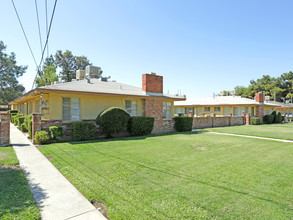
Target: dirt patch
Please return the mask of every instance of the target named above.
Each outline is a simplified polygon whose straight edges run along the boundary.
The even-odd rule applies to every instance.
[[[203,147],[192,147],[193,149],[200,150],[207,150],[207,148]]]
[[[107,208],[105,204],[101,202],[97,202],[94,198],[91,202],[97,210],[103,214],[105,218],[106,217],[108,219],[110,219],[108,213]]]
[[[0,173],[3,172],[9,171],[12,170],[21,170],[20,166],[18,165],[0,165]]]

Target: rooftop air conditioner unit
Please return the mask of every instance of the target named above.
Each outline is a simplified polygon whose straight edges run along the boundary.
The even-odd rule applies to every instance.
[[[83,80],[85,77],[85,70],[77,70],[76,73],[76,80]]]
[[[97,78],[99,77],[99,73],[101,69],[100,67],[88,65],[87,67],[86,65],[85,76],[88,78]]]

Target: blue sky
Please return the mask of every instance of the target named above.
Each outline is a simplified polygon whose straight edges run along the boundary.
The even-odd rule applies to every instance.
[[[278,77],[281,73],[293,70],[293,31],[292,27],[293,15],[292,11],[293,1],[229,1],[225,0],[203,1],[175,1],[131,0],[116,1],[112,0],[96,1],[85,0],[81,1],[58,0],[49,41],[49,52],[53,54],[59,49],[72,51],[74,55],[86,55],[94,65],[102,67],[104,76],[108,76],[119,82],[141,87],[141,75],[150,71],[164,76],[164,92],[174,94],[179,90],[188,97],[202,97],[211,96],[221,90],[230,90],[239,85],[247,86],[250,80],[259,78],[266,74]],[[28,65],[28,71],[18,80],[26,87],[27,91],[31,89],[36,67],[22,33],[11,2],[1,0],[0,27],[0,38],[7,46],[7,52],[15,51],[18,64]],[[39,64],[41,54],[34,1],[14,0],[30,43]],[[43,44],[45,39],[45,21],[44,0],[38,2],[40,20],[41,24]],[[54,0],[48,0],[49,10],[51,16]]]

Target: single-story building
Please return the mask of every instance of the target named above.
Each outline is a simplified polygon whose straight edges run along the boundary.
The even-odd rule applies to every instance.
[[[240,116],[244,113],[248,113],[252,116],[258,116],[263,117],[263,115],[271,114],[276,108],[280,104],[272,103],[268,103],[264,102],[264,97],[263,93],[257,93],[255,99],[243,98],[239,96],[217,96],[205,98],[189,98],[184,101],[175,101],[175,114],[190,114],[195,117],[199,117],[214,114],[218,116],[222,117],[230,115],[235,117]]]
[[[181,101],[185,100],[185,96],[180,96],[165,94],[163,92],[163,76],[159,76],[154,73],[142,75],[142,88],[111,81],[105,78],[98,78],[94,71],[96,68],[87,68],[90,72],[83,70],[78,70],[76,75],[77,79],[64,83],[56,82],[51,85],[40,87],[30,91],[21,97],[11,102],[12,109],[16,109],[25,114],[37,113],[41,113],[43,118],[49,123],[58,120],[63,122],[78,121],[88,121],[95,120],[99,113],[110,107],[119,107],[124,109],[132,116],[150,116],[155,118],[154,133],[167,132],[173,130],[174,101]]]

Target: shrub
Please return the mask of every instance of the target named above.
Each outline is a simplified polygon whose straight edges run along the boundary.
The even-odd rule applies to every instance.
[[[282,123],[282,116],[280,112],[279,111],[276,115],[276,123]]]
[[[31,138],[32,140],[32,120],[28,120],[27,125],[28,132],[30,140]]]
[[[20,130],[20,126],[24,123],[25,117],[21,116],[23,117],[18,117],[17,120],[17,124],[19,127]]]
[[[22,123],[19,127],[19,129],[23,132],[27,132],[28,130],[25,123]]]
[[[12,114],[17,114],[18,112],[18,110],[10,110],[6,112]]]
[[[64,133],[63,131],[63,127],[61,126],[50,126],[49,129],[50,136],[53,140],[57,140],[57,141],[61,139],[62,139]]]
[[[36,132],[35,135],[34,139],[37,144],[40,145],[47,143],[49,143],[49,137],[48,132],[44,131],[38,131],[40,132]]]
[[[106,134],[107,137],[112,137],[113,134],[122,131],[127,125],[130,115],[123,109],[116,107],[112,107],[107,109],[99,114],[96,120],[97,125],[99,125],[102,132],[102,133]]]
[[[274,117],[274,115],[265,115],[263,119],[263,122],[267,124],[269,124],[273,123]]]
[[[253,125],[261,125],[262,123],[262,122],[259,117],[251,117],[250,120],[250,124]]]
[[[176,130],[181,132],[190,131],[192,130],[193,118],[191,117],[176,117],[174,118],[175,124],[175,128]]]
[[[14,125],[18,126],[18,118],[20,117],[24,117],[24,115],[20,113],[18,115],[17,113],[14,117]]]
[[[15,116],[16,115],[12,116],[11,117],[11,123],[13,123],[14,125]]]
[[[282,116],[281,120],[283,121],[281,122],[285,122],[285,116]]]
[[[94,123],[90,122],[79,121],[77,122],[72,122],[70,123],[71,127],[71,131],[73,140],[77,141],[84,140],[88,140],[93,138],[95,134],[95,127]]]
[[[128,127],[128,131],[129,131],[131,135],[136,136],[143,135],[147,135],[151,133],[153,129],[154,125],[154,118],[152,117],[137,116],[135,117],[130,117]]]

